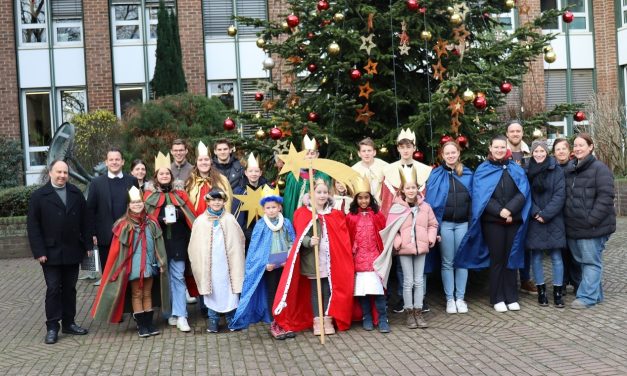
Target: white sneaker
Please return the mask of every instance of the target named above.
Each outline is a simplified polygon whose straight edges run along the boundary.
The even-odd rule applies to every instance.
[[[463,299],[458,299],[455,301],[456,309],[457,307],[457,312],[462,314],[468,312],[468,307],[466,303]]]
[[[168,324],[171,326],[177,326],[177,324],[178,318],[175,316],[170,316],[168,319]]]
[[[457,308],[454,300],[453,299],[449,299],[448,301],[447,299],[446,312],[446,313],[450,314],[454,314],[457,313]]]
[[[101,279],[100,279],[94,283],[93,286],[100,286],[101,282]]]
[[[500,302],[496,304],[494,304],[494,309],[498,312],[500,313],[505,312],[508,310],[507,306],[504,302]]]
[[[519,303],[515,302],[514,302],[507,305],[508,310],[513,311],[518,311],[520,310],[520,306]]]
[[[177,326],[178,329],[183,332],[190,332],[191,330],[190,326],[188,325],[187,318],[183,317],[178,317],[176,326]]]
[[[190,296],[188,291],[186,289],[186,300],[187,304],[193,304],[197,303],[197,299],[194,297],[192,297]]]

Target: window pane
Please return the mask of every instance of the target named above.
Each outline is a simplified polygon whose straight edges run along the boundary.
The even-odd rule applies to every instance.
[[[22,43],[38,43],[47,42],[47,36],[46,29],[42,28],[35,28],[31,29],[22,29]]]
[[[512,23],[512,18],[509,14],[506,16],[500,16],[499,15],[498,20],[500,24],[501,22],[503,29],[508,30],[513,30]]]
[[[624,10],[623,13],[623,25],[626,26],[627,26],[627,10]]]
[[[46,165],[46,156],[47,152],[30,152],[29,155],[30,162],[30,166],[42,166]]]
[[[228,109],[234,109],[234,83],[230,82],[223,82],[219,83],[210,83],[209,87],[211,96],[215,96],[219,98]]]
[[[585,0],[568,0],[568,5],[571,6],[572,6],[572,8],[568,8],[573,12],[585,12]]]
[[[119,40],[127,40],[138,39],[140,38],[139,31],[139,25],[126,25],[124,26],[116,26],[116,39]]]
[[[553,9],[557,8],[557,1],[555,0],[541,0],[541,10],[542,12]],[[543,26],[543,29],[548,30],[554,30],[558,29],[558,18],[555,18],[555,19],[548,23],[547,25]]]
[[[26,113],[27,117],[26,121],[28,129],[29,146],[48,146],[51,140],[51,127],[50,102],[49,93],[26,93]]]
[[[81,27],[57,27],[57,42],[81,42]]]
[[[62,122],[69,122],[74,116],[78,114],[85,113],[86,107],[86,92],[82,90],[78,91],[61,91],[61,98]]]
[[[119,89],[120,106],[121,114],[123,115],[130,105],[131,105],[135,102],[143,102],[143,89],[139,88],[135,88],[131,89]]]
[[[126,21],[135,20],[139,20],[139,7],[136,5],[119,5],[115,7],[115,18],[117,21],[128,20]]]
[[[150,25],[150,39],[157,39],[157,25]]]
[[[583,30],[587,29],[586,28],[586,17],[575,17],[573,21],[570,25],[570,29]]]
[[[46,20],[46,16],[45,13],[46,9],[45,5],[44,0],[20,0],[21,6],[21,20],[23,25],[30,24],[45,24]]]

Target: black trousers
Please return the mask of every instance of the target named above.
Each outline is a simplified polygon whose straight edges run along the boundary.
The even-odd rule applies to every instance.
[[[564,266],[563,282],[563,286],[570,284],[576,288],[581,282],[581,266],[577,263],[568,247],[561,249],[562,258]]]
[[[482,231],[484,240],[488,248],[490,257],[490,272],[489,277],[490,303],[495,304],[502,302],[509,304],[518,301],[517,274],[517,269],[508,269],[507,265],[516,233],[521,225],[519,224],[503,225],[503,224],[491,222],[482,222]]]
[[[103,245],[99,244],[98,245],[99,257],[101,269],[101,273],[103,272],[107,262],[109,252],[110,244]]]
[[[267,295],[267,305],[268,309],[271,313],[272,318],[275,315],[272,311],[274,300],[280,280],[283,268],[279,268],[271,271],[264,271],[264,277]]]
[[[65,265],[52,265],[42,264],[42,267],[47,288],[46,293],[45,305],[47,330],[59,330],[59,320],[65,326],[73,324],[76,313],[76,284],[79,272],[79,264]]]

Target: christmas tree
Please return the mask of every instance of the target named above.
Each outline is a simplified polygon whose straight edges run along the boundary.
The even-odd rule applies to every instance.
[[[158,14],[156,59],[155,70],[151,84],[156,97],[162,97],[167,95],[183,93],[187,90],[187,85],[182,66],[182,57],[178,27],[177,17],[175,13],[167,9],[163,0],[159,2]]]
[[[401,127],[414,129],[418,141],[416,158],[433,164],[440,142],[455,138],[465,149],[463,157],[471,165],[487,152],[486,142],[492,134],[503,131],[500,126],[507,115],[500,110],[513,87],[520,85],[529,63],[543,54],[547,63],[555,59],[554,52],[547,47],[555,35],[542,33],[541,26],[554,20],[564,11],[549,11],[534,19],[530,18],[509,32],[498,16],[515,8],[521,13],[526,10],[513,0],[442,1],[394,0],[339,0],[335,1],[289,0],[289,13],[279,20],[265,21],[238,17],[238,22],[262,27],[256,45],[271,54],[262,64],[271,71],[280,62],[283,70],[274,76],[271,84],[261,86],[257,98],[261,111],[255,115],[239,114],[240,121],[260,126],[259,139],[269,130],[273,139],[291,140],[298,147],[305,133],[316,136],[325,157],[354,163],[355,143],[367,136],[375,139],[380,155],[393,159],[395,139]],[[560,105],[552,114],[542,113],[527,121],[542,124],[550,115],[559,114],[563,116],[573,108]]]

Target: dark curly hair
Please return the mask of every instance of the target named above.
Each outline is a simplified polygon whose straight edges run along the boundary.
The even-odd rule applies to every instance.
[[[370,192],[360,192],[363,193],[368,193],[370,196],[370,202],[369,206],[375,214],[379,212],[379,206],[376,199],[375,198]],[[355,195],[355,196],[349,207],[349,212],[353,214],[357,214],[359,211],[359,206],[357,200],[357,195]]]

